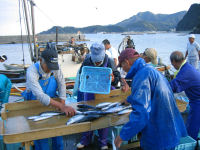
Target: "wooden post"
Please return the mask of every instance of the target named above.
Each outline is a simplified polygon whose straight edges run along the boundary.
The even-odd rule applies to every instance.
[[[29,141],[30,142],[25,142],[25,150],[30,150],[31,142]]]

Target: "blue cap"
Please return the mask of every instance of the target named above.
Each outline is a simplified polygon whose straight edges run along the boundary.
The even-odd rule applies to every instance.
[[[100,62],[104,60],[105,56],[105,47],[101,44],[96,43],[92,44],[90,48],[91,52],[91,58],[93,63],[98,62]]]

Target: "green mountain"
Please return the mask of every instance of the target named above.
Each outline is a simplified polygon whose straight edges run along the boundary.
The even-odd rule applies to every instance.
[[[177,13],[171,14],[154,14],[148,11],[146,12],[141,12],[136,15],[135,15],[130,18],[118,23],[114,25],[110,25],[102,26],[98,25],[85,27],[81,28],[69,27],[58,27],[59,34],[60,33],[76,33],[79,31],[81,31],[83,33],[89,33],[108,32],[106,33],[113,32],[117,32],[136,31],[168,31],[172,29],[175,29],[177,24],[183,17],[186,13],[186,11],[182,11]],[[50,29],[46,31],[41,32],[40,34],[52,34],[56,32],[56,26],[55,26]]]
[[[177,24],[182,18],[186,13],[186,11],[182,11],[177,13],[171,14],[154,14],[148,11],[146,12],[139,13],[136,15],[132,16],[132,17],[121,22],[116,24],[117,25],[124,28],[128,31],[167,31],[175,28]]]
[[[191,31],[197,29],[195,30],[199,30],[200,28],[199,29],[200,23],[200,4],[195,4],[191,5],[191,6],[188,11],[183,18],[178,24],[176,30],[179,31]]]
[[[91,33],[106,32],[124,32],[124,29],[121,27],[115,25],[111,25],[105,26],[95,25],[97,26],[90,26],[82,28],[68,27],[63,27],[63,28],[58,26],[55,26],[50,29],[46,31],[44,31],[38,34],[52,34],[56,33],[56,27],[58,28],[58,33],[77,33],[79,31],[82,33]]]

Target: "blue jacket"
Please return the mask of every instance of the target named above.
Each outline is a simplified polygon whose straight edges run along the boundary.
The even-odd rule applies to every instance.
[[[138,133],[141,132],[142,134],[140,143],[143,150],[160,150],[173,148],[179,144],[180,137],[188,135],[187,134],[184,123],[181,116],[179,111],[176,105],[176,102],[172,91],[168,82],[162,74],[161,74],[151,66],[145,63],[143,59],[139,57],[132,66],[128,73],[126,78],[133,79],[132,86],[132,91],[131,95],[126,99],[132,106],[133,111],[131,113],[129,117],[129,122],[124,125],[120,133],[120,137],[124,140],[129,140]]]
[[[187,96],[190,100],[200,100],[200,72],[196,70],[193,66],[186,62],[182,67],[176,77],[176,78],[171,81],[170,84],[173,91],[173,92],[178,93],[184,91],[186,91],[185,92]]]
[[[8,79],[5,75],[1,74],[0,75],[0,103],[7,103],[9,98],[10,92],[12,85],[12,84],[9,78]]]

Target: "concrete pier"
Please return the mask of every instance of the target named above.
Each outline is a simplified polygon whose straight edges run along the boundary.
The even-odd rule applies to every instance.
[[[9,44],[22,43],[22,42],[23,39],[23,43],[27,43],[27,37],[26,35],[22,36],[22,41],[21,38],[21,36],[20,35],[18,36],[0,36],[0,44]],[[58,34],[58,41],[61,42],[65,42],[70,40],[72,36],[73,37],[74,37],[76,41],[86,41],[85,36],[86,35],[80,34],[82,35],[72,34]],[[38,34],[40,35],[36,35],[37,41],[38,42],[47,42],[51,40],[52,41],[56,41],[56,34]]]

